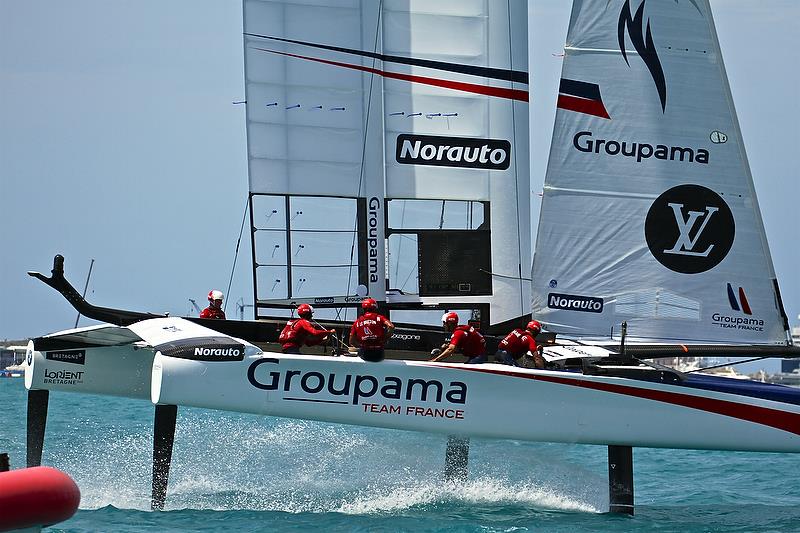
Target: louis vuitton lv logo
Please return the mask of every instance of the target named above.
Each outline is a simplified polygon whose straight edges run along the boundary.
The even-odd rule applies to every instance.
[[[683,209],[684,205],[679,203],[668,203],[667,205],[672,209],[679,232],[679,236],[675,243],[671,249],[665,249],[663,253],[703,257],[707,257],[715,245],[711,244],[703,251],[695,251],[694,249],[713,214],[717,212],[720,208],[706,206],[705,211],[688,211],[688,216],[684,218]],[[700,224],[692,238],[692,231],[699,220]]]

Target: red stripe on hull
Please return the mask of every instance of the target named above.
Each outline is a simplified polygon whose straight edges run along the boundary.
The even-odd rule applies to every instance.
[[[563,109],[591,115],[606,119],[610,119],[610,117],[602,102],[602,101],[591,100],[560,94],[557,101],[557,107]]]
[[[756,423],[789,432],[796,435],[800,435],[800,414],[787,412],[773,409],[711,398],[651,389],[646,389],[622,385],[570,378],[559,376],[525,374],[512,371],[502,371],[479,368],[467,365],[463,370],[499,375],[503,375],[585,388],[657,401],[713,413]]]
[[[480,85],[470,83],[453,81],[386,71],[363,66],[293,54],[261,48],[254,48],[263,51],[293,57],[370,73],[388,78],[395,79],[472,93],[504,98],[521,101],[528,102],[528,91]]]

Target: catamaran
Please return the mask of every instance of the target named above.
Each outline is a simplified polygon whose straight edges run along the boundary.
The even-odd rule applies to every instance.
[[[423,7],[400,1],[311,2],[244,0],[244,40],[255,322],[174,318],[92,306],[64,279],[63,258],[57,256],[51,277],[31,273],[58,290],[85,315],[108,323],[46,335],[29,343],[25,379],[29,392],[29,464],[40,462],[49,389],[150,399],[156,406],[153,507],[163,507],[178,405],[452,435],[455,453],[469,437],[609,445],[613,510],[632,512],[631,446],[800,453],[800,391],[786,387],[683,373],[650,362],[652,358],[686,356],[799,356],[800,350],[792,346],[708,1],[587,0],[573,4],[534,258],[531,265],[526,2],[429,2]],[[388,348],[410,352],[440,345],[445,336],[434,326],[442,310],[456,310],[492,338],[536,316],[549,330],[544,353],[552,368],[543,370],[493,364],[469,365],[401,359],[370,364],[353,357],[280,354],[274,343],[281,323],[299,302],[318,306],[327,326],[349,325],[347,314],[366,294],[375,299],[399,326]]]

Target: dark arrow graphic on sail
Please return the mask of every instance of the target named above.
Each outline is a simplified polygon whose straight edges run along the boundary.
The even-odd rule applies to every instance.
[[[395,63],[428,68],[501,80],[519,83],[528,84],[529,78],[528,72],[516,70],[470,65],[423,59],[419,58],[390,55],[356,49],[328,45],[304,41],[250,33],[245,33],[247,36],[321,49],[376,59],[386,63]]]
[[[591,115],[606,119],[610,118],[601,97],[599,86],[596,84],[563,78],[560,80],[559,93],[557,103],[558,108]]]
[[[389,78],[455,90],[527,102],[528,98],[528,90],[497,87],[464,82],[394,72],[360,65],[289,53],[265,48],[253,47],[253,49],[280,55],[361,71]]]
[[[630,0],[626,0],[620,13],[618,25],[618,38],[620,50],[626,63],[630,66],[625,47],[625,30],[627,29],[630,40],[647,67],[657,88],[663,113],[665,111],[667,96],[667,90],[664,72],[653,41],[649,18],[644,24],[644,9],[646,1],[642,1],[635,15],[631,15]]]

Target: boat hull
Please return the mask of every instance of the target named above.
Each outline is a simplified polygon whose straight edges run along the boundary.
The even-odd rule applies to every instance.
[[[350,357],[323,357],[266,353],[235,361],[207,362],[175,358],[156,353],[153,366],[151,398],[153,402],[386,428],[432,432],[477,437],[551,442],[656,447],[776,452],[800,452],[800,405],[750,396],[625,378],[517,368],[494,364],[472,365],[403,361],[366,362]]]

